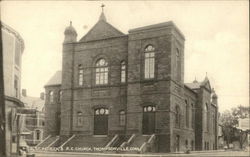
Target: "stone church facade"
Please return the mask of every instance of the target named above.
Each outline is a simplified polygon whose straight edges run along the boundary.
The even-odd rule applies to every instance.
[[[62,71],[58,71],[49,81],[45,86],[46,97],[45,104],[45,137],[49,137],[43,142],[50,146],[89,146],[112,147],[136,147],[140,148],[140,152],[150,151],[151,152],[167,152],[184,151],[188,148],[191,150],[202,150],[217,149],[217,123],[218,111],[217,96],[214,90],[211,86],[207,77],[201,82],[195,81],[191,83],[184,83],[184,49],[185,37],[172,21],[138,28],[129,30],[129,34],[124,34],[108,23],[103,11],[98,21],[88,33],[77,42],[77,33],[71,24],[66,28],[62,54],[63,58]],[[58,143],[49,144],[50,139]]]

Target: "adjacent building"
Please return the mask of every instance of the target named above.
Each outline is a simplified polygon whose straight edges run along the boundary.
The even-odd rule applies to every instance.
[[[18,32],[9,26],[1,22],[2,39],[3,49],[3,60],[4,70],[3,68],[4,73],[5,101],[6,108],[5,106],[6,120],[6,148],[7,156],[10,156],[11,152],[15,152],[17,148],[14,148],[13,142],[15,142],[15,136],[14,134],[15,130],[14,126],[16,126],[15,113],[17,107],[23,107],[24,105],[20,100],[21,77],[21,60],[24,49],[24,41]]]
[[[140,152],[170,152],[183,151],[187,149],[196,150],[206,150],[217,149],[217,125],[218,109],[217,96],[207,77],[201,82],[184,83],[184,49],[185,37],[172,21],[131,29],[126,35],[107,22],[106,16],[102,12],[98,21],[87,34],[77,41],[77,33],[71,23],[65,30],[62,56],[63,60],[62,71],[58,71],[45,86],[45,137],[49,137],[43,142],[50,146],[77,147],[81,146],[98,147],[138,147]],[[59,141],[53,143],[48,141]]]
[[[32,146],[36,145],[42,141],[43,139],[43,135],[45,122],[44,115],[44,102],[45,104],[44,97],[44,93],[42,93],[41,92],[40,97],[35,97],[29,96],[27,95],[27,91],[26,89],[22,89],[22,95],[21,99],[24,104],[24,108],[25,108],[27,113],[22,115],[25,117],[23,125],[29,134],[25,135],[24,139],[27,143],[28,145]]]

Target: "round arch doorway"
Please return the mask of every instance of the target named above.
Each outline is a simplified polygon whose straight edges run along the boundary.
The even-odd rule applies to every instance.
[[[155,133],[155,106],[144,106],[143,109],[143,114],[142,127],[143,125],[142,130],[142,134],[146,135],[150,135]]]
[[[108,133],[108,120],[109,110],[105,108],[97,108],[99,109],[95,109],[94,116],[94,135],[107,135]]]

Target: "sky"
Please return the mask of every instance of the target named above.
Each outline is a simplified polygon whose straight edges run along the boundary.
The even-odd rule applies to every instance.
[[[249,2],[247,1],[33,1],[4,1],[0,2],[1,8],[1,20],[6,24],[17,30],[24,40],[25,44],[25,49],[22,58],[22,76],[21,85],[23,89],[27,89],[27,95],[39,97],[40,93],[44,91],[44,86],[54,73],[62,68],[62,43],[64,39],[64,31],[71,21],[78,34],[78,40],[87,33],[98,20],[101,12],[101,4],[105,3],[104,12],[108,22],[127,35],[129,29],[169,21],[173,21],[185,36],[185,69],[184,82],[192,82],[195,78],[199,81],[203,81],[207,73],[211,85],[215,90],[218,96],[219,110],[221,112],[239,105],[249,105],[249,7]]]

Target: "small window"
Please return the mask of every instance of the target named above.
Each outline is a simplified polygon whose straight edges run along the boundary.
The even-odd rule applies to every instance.
[[[145,54],[143,55],[145,55],[144,64],[144,78],[147,79],[153,79],[155,76],[154,77],[155,73],[155,49],[152,45],[148,45],[145,50]]]
[[[125,61],[122,61],[121,64],[121,82],[124,83],[126,82],[126,65]]]
[[[50,91],[49,94],[49,102],[52,103],[53,103],[54,99],[54,95],[53,91]]]
[[[206,131],[209,131],[209,116],[208,105],[206,102],[204,109],[204,126]]]
[[[175,120],[176,127],[178,127],[179,129],[180,125],[180,120],[181,116],[180,111],[180,107],[177,105],[175,109],[176,110],[175,113],[176,111]]]
[[[18,66],[20,66],[20,60],[21,56],[20,58],[21,52],[21,43],[17,42],[19,41],[17,39],[15,42],[15,64]]]
[[[61,102],[62,98],[62,93],[61,89],[58,93],[58,102]]]
[[[19,80],[17,76],[15,74],[14,83],[15,97],[18,98],[19,96]]]
[[[185,100],[186,110],[186,127],[189,128],[189,106],[187,100]]]
[[[83,68],[81,64],[79,65],[78,66],[78,82],[79,86],[82,86],[83,84]]]
[[[119,116],[120,123],[119,121],[120,125],[121,126],[125,126],[126,117],[125,112],[126,111],[121,110],[123,111],[120,111],[119,115],[120,117]]]
[[[176,76],[176,79],[179,80],[181,79],[181,54],[178,48],[176,50],[176,74],[175,72]]]
[[[41,133],[40,130],[36,130],[35,133],[36,131],[36,140],[40,140]]]
[[[12,143],[16,143],[16,136],[12,136]]]
[[[192,139],[191,144],[191,150],[194,151],[194,141]]]
[[[94,81],[96,81],[96,85],[99,85],[108,84],[108,62],[107,64],[106,60],[102,59],[99,59],[96,64],[96,69],[95,76],[96,80]]]
[[[78,112],[77,115],[77,126],[82,126],[83,124],[83,116],[82,112]]]
[[[191,117],[191,121],[192,129],[196,128],[195,127],[194,119],[195,117],[195,107],[193,103],[191,105],[192,108],[191,111],[193,113],[189,114],[193,117]]]
[[[185,147],[188,148],[188,140],[185,140]]]

